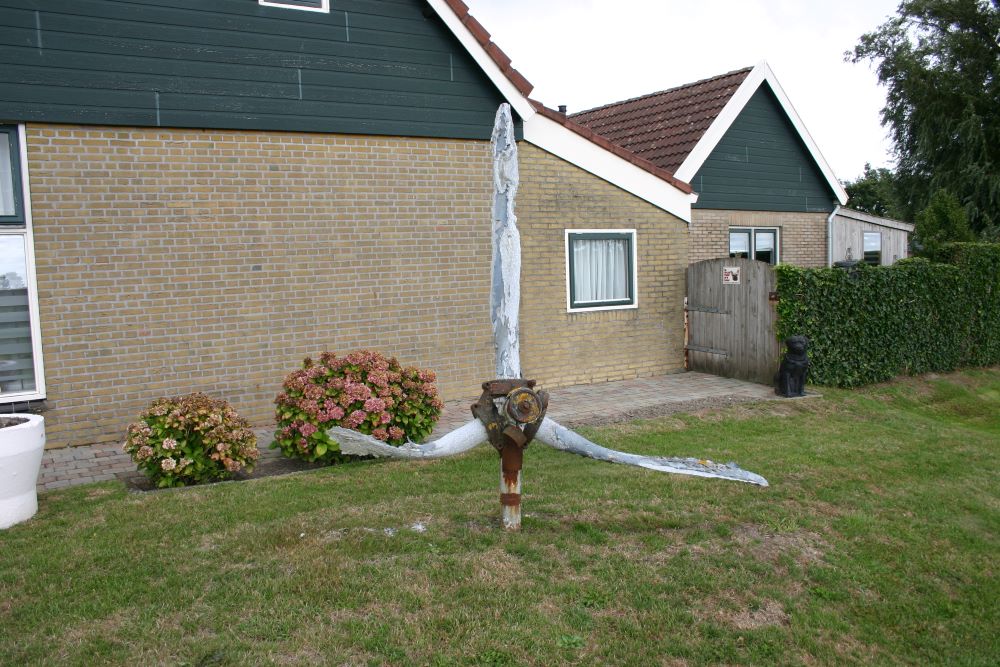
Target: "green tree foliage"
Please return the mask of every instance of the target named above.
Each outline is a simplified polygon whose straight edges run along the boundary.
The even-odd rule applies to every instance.
[[[974,240],[974,236],[969,227],[965,210],[954,195],[944,190],[938,190],[933,196],[927,206],[916,217],[913,244],[916,254],[937,260],[944,242],[968,242]]]
[[[907,220],[905,211],[901,204],[897,188],[897,180],[893,172],[886,168],[879,168],[873,169],[867,162],[864,167],[864,173],[853,182],[845,182],[844,185],[849,197],[848,207],[876,216]]]
[[[973,232],[990,237],[1000,225],[1000,20],[1000,0],[903,0],[897,11],[897,15],[863,37],[848,57],[854,62],[869,61],[875,64],[880,82],[887,87],[887,100],[882,112],[882,123],[891,130],[904,207],[911,213],[924,210],[933,193],[943,189],[954,193],[964,207]]]

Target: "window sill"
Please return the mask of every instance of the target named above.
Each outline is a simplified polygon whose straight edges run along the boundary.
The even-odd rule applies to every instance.
[[[629,304],[627,305],[604,306],[569,308],[567,309],[567,313],[572,314],[581,314],[585,313],[618,310],[634,310],[638,309],[638,304]]]
[[[11,398],[0,398],[0,415],[12,413],[19,413],[42,414],[48,410],[47,398],[28,399],[21,397],[13,397]]]

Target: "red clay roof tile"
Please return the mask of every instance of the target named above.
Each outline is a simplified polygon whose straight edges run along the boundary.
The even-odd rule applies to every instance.
[[[546,107],[540,102],[533,100],[529,100],[538,113],[558,123],[602,148],[669,183],[683,192],[690,194],[694,191],[689,184],[678,179],[669,171],[660,167],[655,164],[631,151],[616,144],[587,127],[576,122],[564,114]]]
[[[653,164],[672,173],[678,169],[744,81],[752,68],[739,70],[667,90],[573,114],[572,119]]]

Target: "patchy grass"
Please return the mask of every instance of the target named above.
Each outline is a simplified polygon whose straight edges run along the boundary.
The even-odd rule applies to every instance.
[[[768,489],[601,464],[532,445],[526,457],[524,531],[513,535],[498,530],[497,456],[484,448],[454,460],[417,463],[360,463],[286,477],[145,494],[128,493],[120,484],[89,485],[42,495],[36,519],[0,533],[0,664],[346,665],[765,664],[994,664],[1000,654],[997,561],[1000,550],[1000,369],[904,380],[852,392],[824,389],[822,399],[761,403],[587,430],[595,440],[632,451],[738,461],[772,481]]]

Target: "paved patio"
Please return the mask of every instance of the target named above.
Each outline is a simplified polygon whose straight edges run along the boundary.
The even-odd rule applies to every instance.
[[[775,399],[772,387],[702,373],[690,372],[678,374],[568,387],[551,390],[548,416],[567,426],[604,423],[649,417],[711,406],[721,406],[740,402]],[[106,444],[45,451],[38,487],[42,491],[80,484],[115,479],[134,479],[139,475],[129,457],[122,453],[119,446]],[[447,402],[432,438],[436,437],[471,419],[470,406],[477,397]],[[258,468],[277,465],[281,453],[267,448],[274,431],[268,428],[257,428],[261,457]]]

